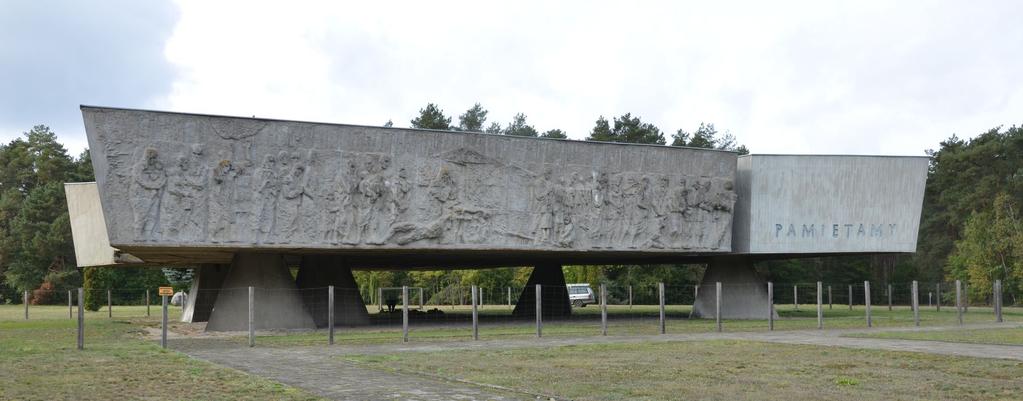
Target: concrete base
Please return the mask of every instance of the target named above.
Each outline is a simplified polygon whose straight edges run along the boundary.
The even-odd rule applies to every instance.
[[[538,284],[542,285],[541,301],[542,317],[550,317],[567,316],[571,315],[571,306],[561,264],[548,264],[535,266],[519,298],[513,311],[513,316],[519,317],[536,316],[536,295],[535,286]]]
[[[716,282],[722,282],[722,296],[721,313],[723,319],[768,319],[768,302],[766,281],[757,274],[750,258],[739,256],[715,258],[709,263],[701,283],[691,316],[695,318],[715,318],[716,294]]]
[[[351,270],[344,263],[342,258],[331,255],[306,255],[302,259],[296,280],[297,287],[302,290],[303,300],[317,327],[326,327],[328,323],[328,292],[326,287],[333,285],[335,293],[334,300],[335,326],[348,326],[369,325],[369,318],[367,310]]]
[[[255,287],[254,316],[255,329],[287,329],[316,328],[315,323],[303,305],[300,294],[281,255],[276,254],[238,253],[234,257],[206,327],[206,331],[243,331],[248,329],[248,286]]]
[[[181,317],[181,322],[204,322],[208,321],[211,314],[220,289],[222,288],[225,277],[230,269],[230,265],[202,265],[195,269],[192,285],[187,298],[186,305]]]

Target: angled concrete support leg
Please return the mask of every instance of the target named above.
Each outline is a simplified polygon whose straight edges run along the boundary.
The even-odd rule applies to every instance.
[[[302,290],[303,300],[317,327],[326,327],[328,323],[328,294],[326,288],[332,284],[335,288],[334,310],[335,318],[335,326],[348,326],[369,325],[368,313],[351,270],[344,262],[343,258],[335,255],[307,255],[302,258],[296,281],[298,288]]]
[[[208,321],[211,314],[220,289],[231,265],[204,264],[195,269],[192,285],[188,294],[186,306],[182,314],[181,322],[204,322]]]
[[[722,319],[767,319],[767,298],[766,280],[759,276],[754,268],[752,259],[741,256],[724,256],[713,258],[709,263],[701,283],[699,294],[694,304],[691,318],[716,318],[715,313],[716,300],[715,285],[718,281],[722,283],[721,308]]]
[[[278,254],[238,253],[234,258],[217,298],[206,328],[207,331],[243,331],[248,329],[248,287],[255,287],[254,321],[256,329],[286,329],[315,328],[315,324],[305,309],[289,270],[285,264],[282,256]]]
[[[571,306],[561,264],[545,264],[535,266],[519,298],[513,311],[513,316],[519,317],[536,316],[536,293],[535,286],[538,284],[542,285],[541,300],[541,306],[543,317],[571,316]]]

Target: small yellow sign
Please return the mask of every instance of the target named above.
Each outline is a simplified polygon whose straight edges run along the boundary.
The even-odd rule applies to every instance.
[[[174,292],[172,287],[159,287],[158,295],[163,296],[171,296],[175,293]]]

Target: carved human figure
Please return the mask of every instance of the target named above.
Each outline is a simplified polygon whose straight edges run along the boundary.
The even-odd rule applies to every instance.
[[[256,186],[259,197],[258,209],[256,215],[255,226],[259,233],[260,240],[272,243],[273,239],[271,235],[274,231],[277,216],[278,198],[280,191],[280,183],[276,163],[276,159],[274,155],[265,155],[261,165],[256,172]]]
[[[327,185],[326,193],[323,200],[323,219],[322,223],[324,228],[323,240],[332,244],[338,244],[343,238],[347,230],[347,222],[343,217],[344,210],[350,201],[349,191],[343,187],[343,182],[332,183]]]
[[[404,216],[410,206],[411,185],[408,179],[408,171],[404,168],[400,168],[395,177],[388,181],[388,186],[391,194],[391,198],[392,215],[397,219]]]
[[[551,191],[552,199],[552,210],[554,229],[556,236],[556,240],[555,245],[562,247],[570,247],[575,241],[575,225],[573,217],[574,200],[569,179],[563,176],[559,180],[558,185],[553,187]]]
[[[351,156],[347,163],[347,170],[341,177],[342,185],[346,192],[345,198],[347,202],[341,204],[342,210],[342,215],[341,220],[343,220],[345,229],[342,240],[344,244],[354,245],[360,243],[362,239],[362,215],[360,207],[362,203],[362,196],[358,190],[358,185],[361,180],[359,173],[362,173],[355,156]]]
[[[168,188],[168,205],[165,209],[169,213],[167,221],[167,233],[171,238],[186,239],[197,239],[202,237],[205,227],[206,219],[203,212],[205,189],[208,177],[207,168],[201,163],[202,147],[196,143],[191,148],[188,156],[179,156],[175,173],[170,176]]]
[[[159,160],[157,150],[152,148],[147,148],[144,152],[142,159],[136,165],[134,171],[135,183],[132,198],[135,214],[135,226],[143,239],[153,240],[159,223],[162,196],[167,179],[167,175],[163,165]]]
[[[234,203],[235,181],[238,175],[239,171],[230,160],[224,159],[219,162],[213,171],[209,208],[210,224],[210,237],[212,242],[225,242],[231,240],[235,204]]]
[[[293,155],[288,156],[292,156],[289,170],[282,171],[281,182],[281,190],[278,207],[277,233],[276,238],[279,243],[289,243],[296,237],[300,228],[300,215],[303,199],[306,195],[306,167]]]
[[[678,178],[675,186],[671,187],[669,199],[669,213],[667,217],[667,233],[673,248],[684,248],[689,246],[688,226],[685,222],[685,217],[689,212],[687,201],[689,194],[689,190],[685,176]]]
[[[548,169],[543,174],[539,181],[539,185],[534,195],[534,199],[536,203],[533,234],[535,245],[549,245],[553,243],[555,215],[555,203],[554,184],[552,181],[552,171]]]

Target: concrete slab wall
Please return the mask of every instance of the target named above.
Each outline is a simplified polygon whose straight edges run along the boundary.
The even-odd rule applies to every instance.
[[[915,252],[929,158],[919,157],[805,155],[750,155],[740,157],[737,183],[740,196],[735,217],[733,248],[736,253],[763,254],[798,254]]]
[[[107,266],[116,264],[115,257],[116,250],[110,246],[106,224],[100,201],[97,184],[93,181],[83,183],[66,183],[64,186],[71,225],[77,267]]]
[[[204,253],[187,254],[196,263],[222,263],[224,251],[403,250],[496,250],[510,253],[633,252],[664,254],[721,253],[731,249],[736,153],[711,150],[529,138],[473,133],[385,128],[90,107],[82,108],[111,245],[151,262],[178,261],[184,249],[219,250],[217,260],[202,260]]]

